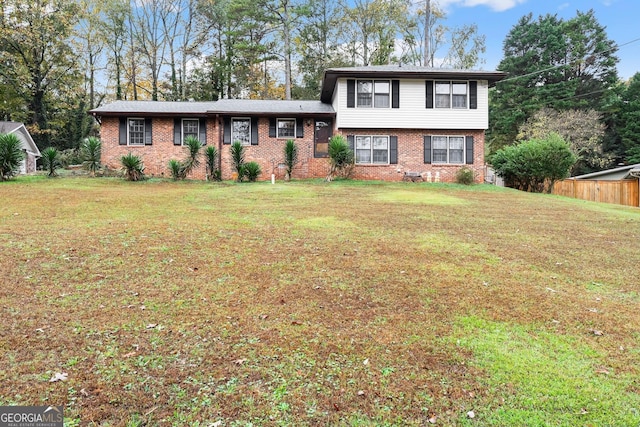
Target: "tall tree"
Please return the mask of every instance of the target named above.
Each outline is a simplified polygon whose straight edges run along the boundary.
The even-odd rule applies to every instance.
[[[624,86],[620,96],[616,101],[614,106],[615,112],[613,123],[613,128],[619,145],[621,149],[620,152],[623,161],[629,164],[640,163],[640,73],[636,73]]]
[[[542,107],[558,109],[594,109],[599,112],[607,89],[617,81],[615,43],[608,39],[604,28],[598,23],[592,10],[586,13],[578,12],[576,17],[565,21],[554,15],[546,15],[534,20],[532,14],[522,17],[509,33],[504,43],[504,56],[497,69],[508,72],[510,77],[499,83],[491,95],[490,114],[490,147],[494,150],[514,142],[520,125]]]
[[[43,148],[50,145],[50,132],[47,111],[47,103],[53,100],[55,91],[77,85],[78,81],[77,58],[71,42],[72,31],[78,22],[79,11],[77,3],[63,0],[3,0],[0,12],[0,61],[3,65],[0,69],[0,74],[5,82],[13,87],[24,101],[31,115],[28,121],[36,143]]]
[[[88,91],[89,103],[89,109],[96,107],[96,85],[97,84],[96,73],[100,70],[103,57],[102,53],[105,47],[106,42],[102,32],[102,7],[103,3],[92,0],[80,0],[81,16],[77,33],[82,48],[80,57],[85,71],[85,80]]]
[[[485,62],[480,55],[486,51],[485,41],[487,36],[478,34],[478,28],[476,24],[467,24],[453,29],[450,34],[450,48],[445,63],[453,68],[462,69],[471,69]]]
[[[376,65],[387,64],[397,59],[393,57],[397,33],[400,27],[399,23],[404,22],[405,17],[409,14],[409,2],[405,0],[353,0],[353,6],[344,3],[345,13],[343,28],[350,56],[353,65]]]
[[[101,23],[102,37],[106,41],[108,49],[108,67],[111,73],[110,80],[112,79],[115,87],[115,98],[119,100],[123,99],[124,93],[123,87],[124,83],[126,47],[129,39],[128,30],[129,30],[128,23],[130,18],[131,10],[128,0],[106,0],[102,3],[104,9],[101,15],[102,16]]]
[[[343,9],[333,0],[307,0],[305,6],[309,13],[305,18],[298,34],[294,39],[297,54],[299,58],[298,69],[302,76],[302,88],[298,88],[296,97],[301,98],[315,99],[319,97],[323,73],[327,68],[343,66],[348,64],[346,57],[340,48],[342,42],[341,35],[341,26]]]

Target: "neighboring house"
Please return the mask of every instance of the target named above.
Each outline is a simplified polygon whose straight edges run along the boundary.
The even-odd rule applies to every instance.
[[[630,179],[637,179],[640,174],[640,164],[635,164],[631,165],[627,165],[610,169],[577,176],[568,179],[583,180],[597,180],[614,181]]]
[[[19,174],[31,173],[36,171],[36,160],[41,157],[41,153],[23,123],[15,122],[0,121],[0,134],[15,134],[20,140],[22,144],[22,149],[25,155],[23,161],[21,162]]]
[[[488,127],[488,89],[506,75],[500,72],[438,69],[406,66],[370,66],[330,69],[325,72],[320,101],[222,100],[211,102],[180,102],[120,101],[89,111],[102,122],[102,162],[108,166],[118,169],[120,157],[129,152],[141,155],[148,175],[168,175],[167,165],[170,158],[181,159],[186,155],[181,143],[187,135],[197,136],[205,144],[212,144],[219,148],[222,175],[226,180],[232,176],[229,152],[230,142],[239,141],[246,146],[246,161],[257,161],[262,167],[262,179],[268,179],[272,173],[280,176],[284,174],[282,167],[284,140],[295,139],[299,148],[299,162],[292,174],[294,178],[325,177],[328,172],[328,140],[332,135],[343,134],[354,151],[355,157],[354,177],[362,179],[401,180],[406,171],[453,182],[457,170],[465,166],[475,171],[477,183],[484,181],[484,132]],[[194,178],[204,178],[204,166],[193,173]]]

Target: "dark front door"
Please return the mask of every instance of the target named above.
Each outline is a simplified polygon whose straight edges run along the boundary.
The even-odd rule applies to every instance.
[[[328,157],[328,142],[332,135],[332,122],[329,120],[315,120],[314,147],[314,157],[319,158]]]

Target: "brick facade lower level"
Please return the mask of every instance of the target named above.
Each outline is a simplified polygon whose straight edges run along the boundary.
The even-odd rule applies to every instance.
[[[476,182],[484,182],[484,130],[465,131],[453,130],[449,131],[422,129],[335,129],[333,134],[352,135],[392,135],[397,137],[398,145],[398,164],[380,165],[356,165],[353,172],[353,179],[371,180],[398,181],[403,179],[405,172],[421,173],[425,177],[430,174],[432,181],[438,179],[443,182],[454,182],[457,171],[464,167],[473,169]],[[110,168],[121,169],[120,158],[130,152],[141,157],[145,167],[145,175],[156,177],[171,177],[167,162],[172,159],[183,160],[187,155],[187,149],[174,143],[174,118],[152,118],[152,145],[139,146],[119,145],[119,117],[103,117],[101,129],[102,149],[102,163]],[[284,178],[285,171],[283,167],[285,139],[269,137],[269,117],[261,117],[258,121],[258,145],[245,146],[245,162],[255,161],[260,164],[262,172],[259,180],[270,180],[273,173],[278,180]],[[474,158],[472,164],[457,165],[449,164],[424,164],[424,135],[474,136]],[[314,120],[304,120],[304,136],[299,138],[293,138],[298,146],[299,160],[292,174],[292,179],[323,178],[327,176],[329,169],[328,158],[314,158]],[[219,162],[223,179],[232,179],[233,171],[230,159],[230,145],[223,143],[223,130],[222,119],[218,117],[207,118],[206,133],[207,145],[213,145],[219,149],[220,157]],[[206,174],[203,156],[201,165],[192,172],[189,179],[205,179]]]

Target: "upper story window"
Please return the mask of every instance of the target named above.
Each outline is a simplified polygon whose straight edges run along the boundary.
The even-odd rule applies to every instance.
[[[355,136],[355,160],[356,164],[389,164],[389,136],[359,136]]]
[[[145,141],[145,120],[137,118],[128,118],[128,145],[144,145]]]
[[[435,108],[443,108],[466,109],[468,104],[468,90],[466,82],[444,81],[435,81]]]
[[[199,139],[199,119],[182,119],[182,142],[184,145],[185,139],[191,136]]]
[[[296,135],[296,119],[277,119],[277,138],[294,138]]]
[[[357,107],[362,108],[389,108],[390,104],[390,81],[386,80],[357,80]]]
[[[251,145],[251,120],[248,118],[235,118],[231,120],[231,141],[234,142],[238,141],[242,143],[241,144],[246,146]]]

